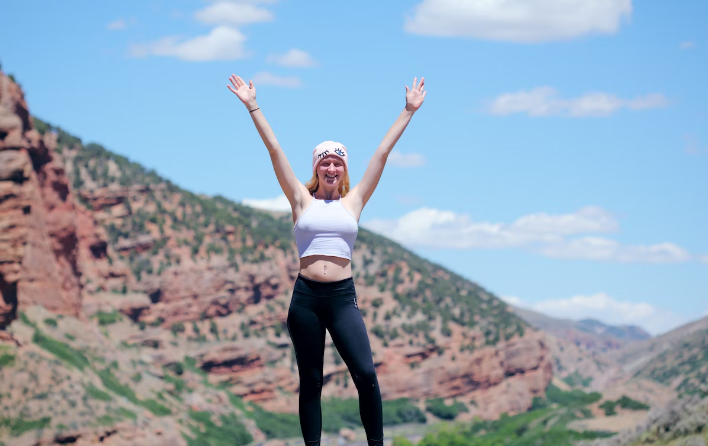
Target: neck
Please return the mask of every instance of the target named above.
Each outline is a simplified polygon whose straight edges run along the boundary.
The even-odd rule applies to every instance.
[[[340,195],[337,189],[327,190],[321,187],[320,187],[314,194],[316,198],[320,199],[333,200],[337,199],[341,196]]]

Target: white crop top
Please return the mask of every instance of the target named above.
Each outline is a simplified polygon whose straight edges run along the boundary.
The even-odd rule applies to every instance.
[[[313,197],[313,201],[300,217],[294,226],[294,232],[300,258],[315,255],[323,255],[344,258],[351,260],[354,246],[358,231],[358,223],[354,216],[341,204],[341,197],[337,200],[320,200]]]

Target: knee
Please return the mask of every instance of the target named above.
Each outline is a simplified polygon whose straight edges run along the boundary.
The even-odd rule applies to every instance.
[[[358,372],[352,372],[352,378],[358,390],[371,390],[375,389],[378,384],[376,372],[374,368],[357,371]]]
[[[301,393],[303,392],[320,394],[323,386],[323,377],[321,373],[314,372],[312,373],[300,373],[300,389]]]

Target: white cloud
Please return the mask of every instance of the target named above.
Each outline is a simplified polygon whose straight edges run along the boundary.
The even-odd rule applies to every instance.
[[[211,30],[208,35],[195,37],[190,39],[181,41],[178,37],[167,37],[154,42],[132,46],[128,55],[135,57],[158,56],[170,56],[189,61],[235,60],[249,56],[244,48],[245,36],[236,29],[225,26],[220,26]]]
[[[275,198],[267,199],[253,199],[245,198],[240,202],[244,205],[256,208],[274,211],[285,212],[291,212],[291,207],[289,202],[286,196],[283,194]]]
[[[519,42],[538,42],[570,39],[587,34],[613,34],[617,32],[622,21],[630,17],[632,10],[631,0],[424,0],[414,7],[413,17],[406,17],[405,30],[411,33],[435,36],[459,36],[493,40]]]
[[[556,115],[577,117],[600,116],[608,116],[622,109],[639,110],[663,107],[669,104],[667,100],[662,94],[652,94],[632,99],[622,99],[607,93],[592,93],[573,99],[565,99],[558,97],[558,93],[552,87],[539,87],[532,90],[502,94],[491,102],[487,108],[487,112],[494,115],[508,115],[516,113],[525,113],[531,116],[551,116]]]
[[[194,13],[194,18],[198,21],[206,24],[219,25],[226,25],[239,26],[251,23],[264,22],[273,20],[273,15],[271,11],[246,3],[236,3],[220,1]]]
[[[695,47],[696,46],[694,42],[690,41],[685,41],[680,44],[680,48],[683,49],[690,49]]]
[[[306,52],[298,49],[293,48],[284,55],[272,55],[268,57],[268,62],[276,63],[277,64],[288,67],[312,67],[318,65],[317,61],[312,56]]]
[[[414,153],[409,153],[405,154],[394,150],[389,154],[388,158],[388,162],[395,166],[400,167],[418,167],[426,165],[426,159],[422,154]]]
[[[526,216],[521,217],[510,226],[515,231],[530,233],[550,233],[562,235],[580,234],[584,233],[599,232],[605,233],[618,231],[619,226],[612,214],[601,208],[593,206],[587,206],[572,214],[558,215],[551,215],[544,213],[531,214]]]
[[[118,19],[108,24],[107,27],[110,30],[122,30],[126,28],[127,27],[127,23],[122,19]]]
[[[563,299],[551,299],[533,303],[528,303],[516,297],[502,298],[509,303],[516,306],[533,310],[553,317],[577,320],[587,318],[593,318],[612,325],[639,325],[653,335],[660,334],[687,322],[686,318],[664,308],[660,308],[646,302],[637,302],[619,301],[605,293],[598,293],[593,295],[579,295]]]
[[[553,215],[541,213],[522,216],[511,224],[503,223],[475,222],[467,215],[424,207],[406,214],[396,220],[375,219],[362,224],[368,229],[410,246],[438,249],[488,249],[521,248],[550,257],[631,263],[670,263],[690,261],[692,257],[687,251],[671,243],[663,243],[651,245],[623,245],[616,241],[599,236],[569,237],[585,234],[610,233],[618,230],[618,224],[609,212],[597,207],[585,207],[571,214]]]
[[[576,239],[563,241],[538,248],[537,251],[546,256],[558,258],[595,260],[602,261],[613,261],[625,263],[633,263],[637,262],[648,263],[677,263],[691,260],[691,255],[684,249],[674,244],[668,242],[650,245],[625,246],[616,241],[601,237],[583,237]]]
[[[704,255],[699,256],[699,261],[703,263],[708,264],[708,254]]]
[[[256,88],[260,85],[270,85],[288,88],[297,88],[301,86],[301,82],[299,78],[292,76],[280,76],[273,74],[269,72],[259,72],[254,75],[252,79]]]
[[[519,307],[524,306],[523,302],[519,297],[515,296],[499,296],[501,300],[511,305]]]

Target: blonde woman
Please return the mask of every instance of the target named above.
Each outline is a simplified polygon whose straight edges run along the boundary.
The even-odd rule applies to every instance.
[[[406,86],[406,106],[383,139],[369,163],[361,181],[350,190],[347,148],[339,142],[325,141],[314,148],[312,156],[312,179],[304,185],[297,178],[256,100],[256,90],[252,80],[247,84],[240,76],[231,75],[228,87],[245,105],[269,153],[277,179],[291,206],[295,237],[300,257],[300,266],[287,316],[287,327],[294,346],[300,379],[299,405],[300,425],[306,446],[319,446],[322,426],[321,393],[323,382],[323,360],[325,344],[325,329],[329,331],[335,346],[346,364],[359,394],[360,417],[370,446],[383,446],[382,400],[366,328],[358,307],[351,267],[352,252],[357,234],[359,218],[364,207],[372,195],[382,174],[388,156],[415,113],[425,100],[424,78],[418,83],[415,77],[411,88]]]

